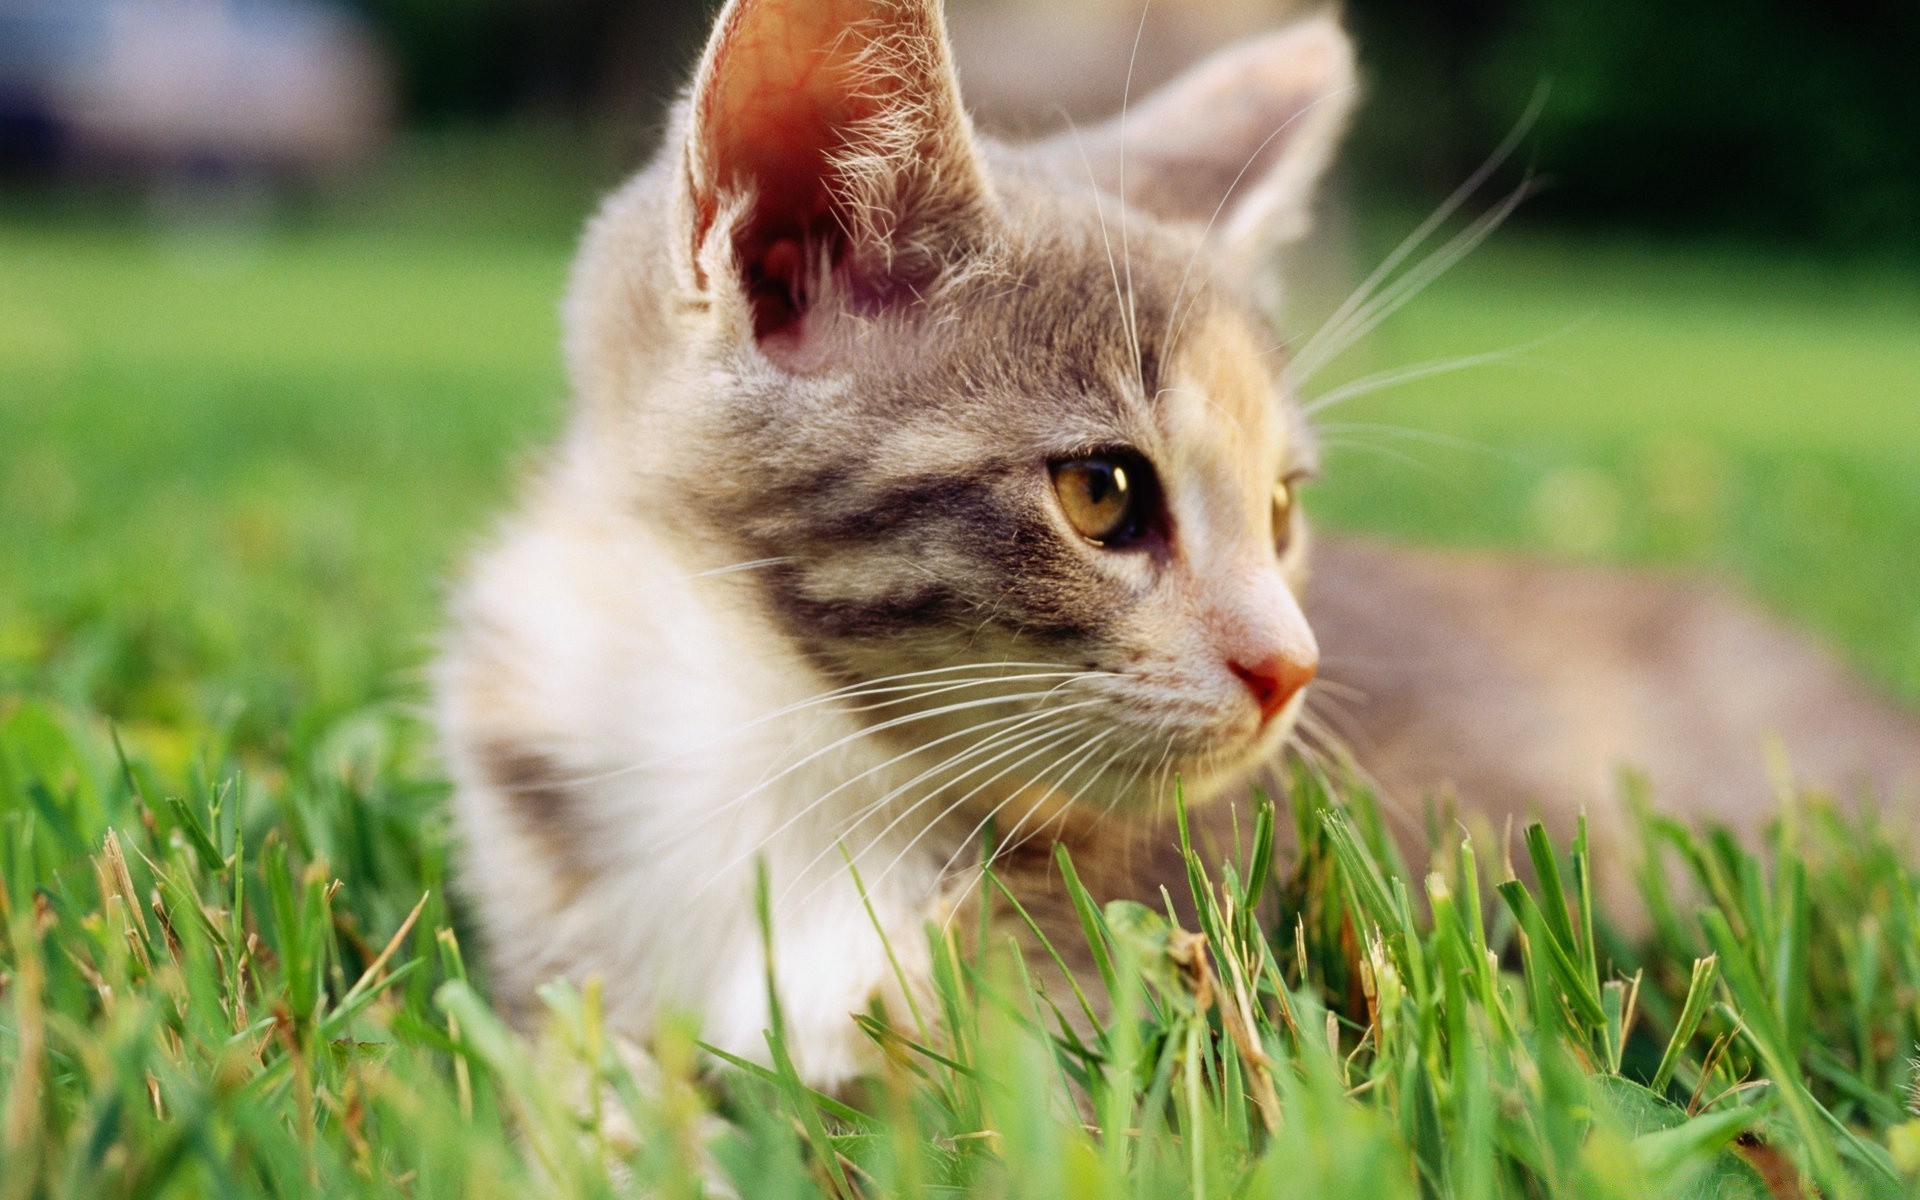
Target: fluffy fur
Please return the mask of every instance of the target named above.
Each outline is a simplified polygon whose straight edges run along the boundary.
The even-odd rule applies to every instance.
[[[502,1001],[523,1010],[547,978],[603,979],[611,1023],[639,1042],[663,1008],[693,1011],[716,1046],[759,1058],[769,1011],[753,894],[762,871],[772,903],[776,982],[802,1076],[830,1088],[863,1071],[870,1048],[847,1014],[899,1001],[886,935],[912,988],[924,977],[922,926],[965,898],[986,829],[1012,847],[1069,839],[1111,892],[1155,886],[1152,822],[1176,773],[1196,800],[1232,794],[1280,752],[1304,696],[1267,720],[1243,665],[1280,661],[1310,672],[1317,649],[1300,604],[1308,539],[1292,514],[1275,527],[1274,487],[1313,468],[1312,440],[1282,386],[1254,291],[1267,250],[1304,231],[1313,187],[1354,98],[1352,53],[1335,23],[1321,18],[1222,54],[1108,127],[1015,148],[976,137],[958,98],[936,0],[732,0],[657,160],[607,204],[586,238],[568,307],[568,351],[578,403],[571,431],[463,590],[438,680],[441,721],[465,842],[465,884],[481,915]],[[1452,776],[1511,806],[1561,783],[1591,789],[1589,765],[1632,751],[1639,729],[1602,722],[1579,758],[1565,757],[1564,725],[1462,735],[1447,721],[1511,699],[1449,688],[1497,661],[1475,585],[1362,549],[1336,550],[1320,589],[1343,656],[1384,656],[1381,770],[1407,799]],[[1121,449],[1150,461],[1166,501],[1161,531],[1136,549],[1103,549],[1075,533],[1051,490],[1049,463]],[[1536,672],[1510,655],[1519,697],[1559,696],[1580,671]],[[1920,764],[1910,723],[1887,712],[1891,759]],[[1541,771],[1482,769],[1486,763],[1548,763]],[[1452,665],[1422,674],[1424,653]]]

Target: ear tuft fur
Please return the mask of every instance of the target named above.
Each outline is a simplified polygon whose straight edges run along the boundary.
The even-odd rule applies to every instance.
[[[687,237],[699,286],[708,287],[715,262],[728,265],[751,306],[755,336],[763,343],[800,335],[809,312],[829,297],[857,308],[877,305],[924,288],[965,241],[965,227],[985,206],[988,189],[959,96],[936,0],[732,0],[720,20],[695,84],[686,139]],[[711,242],[724,240],[716,261]]]

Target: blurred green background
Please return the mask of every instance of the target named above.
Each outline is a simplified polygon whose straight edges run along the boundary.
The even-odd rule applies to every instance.
[[[1903,0],[1350,0],[1340,7],[1363,49],[1372,100],[1354,149],[1360,175],[1402,193],[1452,187],[1499,141],[1538,86],[1552,97],[1531,147],[1541,168],[1558,183],[1532,206],[1534,220],[1594,221],[1710,236],[1757,237],[1881,252],[1893,243],[1920,250],[1920,90],[1913,73],[1920,50],[1920,7]],[[713,3],[685,0],[361,0],[395,49],[407,111],[433,123],[495,117],[538,109],[573,113],[614,107],[645,117],[673,92],[698,51]],[[1316,5],[1270,0],[954,0],[955,14],[968,21],[1019,21],[1036,6],[1065,13],[1050,29],[1111,23],[1130,35],[1144,9],[1155,34],[1178,42],[1188,26],[1269,23]],[[1124,58],[1112,67],[1114,94],[1124,73]]]
[[[296,738],[416,705],[447,577],[564,416],[556,307],[575,233],[597,197],[638,161],[703,34],[706,6],[665,0],[367,0],[359,27],[389,65],[383,136],[323,169],[231,157],[88,153],[63,144],[44,113],[0,123],[0,144],[16,150],[0,190],[0,707],[31,694],[107,717],[159,756],[188,762],[211,722],[265,765]],[[1513,164],[1470,214],[1529,169],[1548,186],[1484,246],[1313,382],[1312,395],[1423,363],[1493,355],[1496,360],[1365,394],[1324,414],[1330,469],[1310,500],[1324,523],[1420,539],[1719,575],[1831,640],[1882,684],[1920,703],[1920,90],[1910,83],[1920,12],[1909,3],[1703,0],[1690,6],[1530,0],[1437,4],[1366,0],[1349,9],[1372,81],[1354,152],[1307,258],[1299,332],[1320,318],[1504,137],[1544,82],[1546,107]],[[1138,9],[1089,5],[1070,19],[1121,28],[1121,49],[1095,71],[1119,94]],[[1170,23],[1197,6],[1160,0]]]

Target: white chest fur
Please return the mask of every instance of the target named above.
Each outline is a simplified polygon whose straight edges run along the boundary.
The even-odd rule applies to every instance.
[[[544,980],[600,978],[615,1031],[640,1038],[664,1010],[698,1016],[705,1039],[728,1052],[763,1060],[768,1019],[766,970],[756,899],[759,872],[766,871],[778,989],[798,1068],[807,1079],[829,1087],[858,1073],[869,1047],[849,1016],[899,992],[893,957],[911,980],[925,974],[924,921],[932,915],[950,845],[923,834],[926,821],[899,818],[912,775],[823,693],[829,690],[741,599],[738,578],[689,566],[641,528],[565,514],[551,505],[518,524],[476,573],[461,605],[461,629],[438,679],[440,721],[457,790],[467,892],[483,923],[502,1001],[524,1011]],[[866,896],[845,865],[849,855],[859,862]]]

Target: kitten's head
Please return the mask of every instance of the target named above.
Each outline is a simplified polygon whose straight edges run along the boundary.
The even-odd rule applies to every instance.
[[[1271,249],[1304,230],[1310,192],[1343,125],[1353,93],[1351,50],[1335,23],[1323,18],[1222,54],[1108,126],[1013,150],[977,138],[961,106],[936,0],[731,0],[651,181],[611,208],[589,246],[575,303],[575,362],[588,398],[613,420],[600,431],[658,512],[745,560],[778,562],[738,577],[836,684],[869,684],[879,720],[916,712],[893,735],[972,751],[950,781],[993,798],[1030,783],[1110,804],[1145,799],[1144,779],[1177,769],[1200,795],[1271,752],[1292,725],[1318,655],[1297,598],[1306,538],[1292,497],[1314,460],[1252,287]]]

